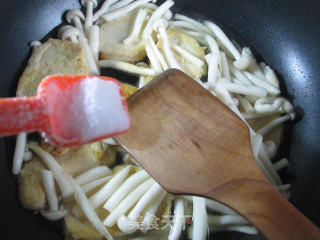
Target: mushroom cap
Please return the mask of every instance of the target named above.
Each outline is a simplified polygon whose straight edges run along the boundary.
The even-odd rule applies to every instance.
[[[82,6],[86,8],[87,6],[88,1],[91,1],[93,4],[93,8],[96,8],[97,6],[97,0],[81,0],[81,2]]]
[[[58,37],[64,40],[72,36],[76,36],[80,35],[80,33],[79,29],[76,28],[70,25],[66,25],[59,29],[58,33]]]
[[[73,18],[76,17],[78,17],[84,21],[85,19],[85,17],[83,13],[78,9],[71,9],[73,10],[69,10],[67,13],[66,18],[68,23],[71,23]]]

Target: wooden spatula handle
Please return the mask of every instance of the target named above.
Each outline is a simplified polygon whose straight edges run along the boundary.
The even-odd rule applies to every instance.
[[[230,182],[223,185],[206,194],[210,198],[220,201],[234,209],[259,229],[264,236],[271,240],[283,240],[320,239],[320,230],[304,216],[289,202],[270,184],[264,181],[248,179],[241,179]]]
[[[44,130],[48,125],[48,118],[45,105],[41,98],[37,97],[21,97],[19,98],[4,98],[0,99],[0,136],[4,136],[18,133],[22,131],[29,132],[39,130]]]

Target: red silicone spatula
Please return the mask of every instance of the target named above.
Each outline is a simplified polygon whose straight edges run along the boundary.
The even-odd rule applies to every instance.
[[[58,146],[68,146],[79,145],[95,141],[122,133],[128,130],[130,126],[130,120],[125,99],[122,90],[120,83],[116,80],[108,77],[92,76],[55,75],[44,78],[38,88],[38,94],[34,97],[8,98],[0,99],[0,135],[4,136],[18,133],[23,131],[26,132],[38,131],[42,132],[49,141]]]

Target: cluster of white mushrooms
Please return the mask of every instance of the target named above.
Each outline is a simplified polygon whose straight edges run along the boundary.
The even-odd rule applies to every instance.
[[[258,64],[248,47],[241,48],[229,39],[219,26],[209,21],[200,22],[180,14],[173,15],[170,9],[174,4],[173,0],[168,0],[159,6],[155,5],[156,0],[105,0],[98,11],[93,11],[97,6],[97,0],[81,0],[82,5],[87,9],[85,15],[78,9],[71,10],[66,14],[68,24],[60,29],[59,38],[66,39],[79,44],[85,50],[90,74],[100,75],[100,68],[113,68],[139,76],[138,88],[142,87],[153,77],[170,68],[175,68],[185,71],[184,67],[178,61],[177,57],[192,64],[196,68],[207,68],[206,74],[195,80],[217,97],[245,121],[272,116],[276,117],[256,131],[250,127],[253,152],[260,167],[270,182],[289,199],[289,184],[283,184],[277,172],[288,166],[288,159],[282,159],[274,163],[270,160],[276,155],[277,147],[273,141],[264,141],[264,136],[283,122],[294,118],[293,108],[289,101],[280,96],[279,82],[273,70],[264,63]],[[23,159],[27,162],[31,157],[30,149],[43,160],[49,169],[42,172],[44,185],[49,202],[49,210],[41,213],[49,219],[59,219],[67,213],[65,209],[59,208],[54,186],[56,181],[64,198],[73,194],[78,205],[72,209],[75,216],[85,215],[95,228],[107,239],[112,239],[105,226],[111,227],[116,224],[125,234],[130,234],[142,227],[141,232],[146,233],[150,227],[151,221],[166,193],[143,169],[128,177],[131,166],[126,167],[111,177],[112,170],[104,166],[93,168],[73,179],[65,174],[55,159],[36,144],[29,144],[26,149],[26,133],[18,135],[13,167],[14,175],[19,173]],[[189,211],[187,206],[192,202],[192,225],[187,228],[190,239],[206,239],[208,231],[238,231],[256,235],[257,230],[244,219],[229,208],[217,202],[199,197],[175,196],[173,223],[169,236],[170,240],[179,239],[185,227],[185,215]],[[144,41],[148,61],[132,63],[115,59],[99,60],[99,35],[101,25],[123,17],[134,12],[136,16],[131,31],[122,43],[129,46],[137,41]],[[205,59],[202,59],[180,45],[171,42],[168,36],[168,29],[176,29],[194,38],[206,51]],[[98,217],[94,210],[101,205],[111,213],[103,222]],[[104,186],[88,199],[87,192],[100,185]],[[142,223],[138,223],[137,218],[144,211]],[[110,138],[105,143],[115,144]],[[162,41],[161,48],[156,42]]]

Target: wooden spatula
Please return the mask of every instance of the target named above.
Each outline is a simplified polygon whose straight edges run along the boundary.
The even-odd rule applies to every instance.
[[[270,240],[280,239],[320,239],[320,230],[305,217],[292,205],[270,184],[261,171],[258,166],[252,152],[248,127],[243,121],[219,100],[193,80],[179,70],[168,70],[135,94],[129,99],[128,104],[131,120],[131,130],[126,133],[115,138],[146,170],[150,174],[169,192],[179,194],[191,194],[211,198],[227,205],[243,216],[257,227]]]
[[[0,98],[0,136],[15,134],[23,131],[28,132],[37,131],[41,131],[49,141],[58,146],[71,146],[84,144],[119,134],[128,130],[130,126],[130,119],[127,111],[127,107],[120,83],[114,79],[108,77],[92,76],[52,75],[43,79],[38,88],[38,94],[36,97]]]

